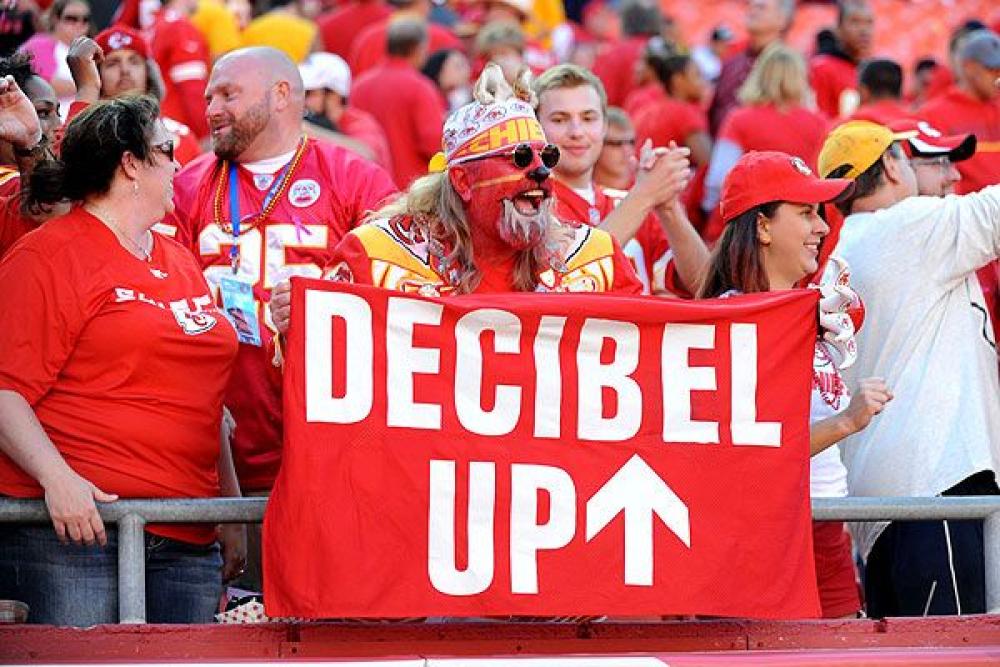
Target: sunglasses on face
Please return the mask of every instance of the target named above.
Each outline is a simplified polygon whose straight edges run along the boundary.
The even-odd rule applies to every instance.
[[[159,144],[152,145],[151,148],[167,157],[168,161],[173,162],[174,160],[174,143],[172,140],[168,140]]]
[[[514,165],[519,169],[524,169],[528,167],[533,163],[535,151],[533,147],[529,144],[518,144],[511,151],[497,154],[474,158],[466,161],[471,161],[485,159],[493,157],[510,156]],[[544,166],[549,169],[553,168],[558,164],[560,157],[560,152],[558,147],[552,144],[546,144],[538,153],[541,161]]]
[[[61,17],[61,20],[71,23],[86,24],[90,22],[91,16],[89,15],[79,15],[65,14]]]

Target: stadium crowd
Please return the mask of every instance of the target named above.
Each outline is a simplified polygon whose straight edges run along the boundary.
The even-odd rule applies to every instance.
[[[717,23],[694,35],[657,0],[125,0],[108,26],[95,26],[87,0],[13,1],[4,8],[0,36],[0,281],[7,286],[0,308],[0,496],[44,498],[54,526],[0,524],[0,597],[26,601],[33,622],[84,625],[116,621],[116,540],[94,505],[122,498],[268,494],[282,461],[281,335],[290,323],[289,277],[323,277],[433,296],[520,291],[594,291],[691,300],[824,284],[821,319],[832,331],[817,340],[811,410],[811,492],[814,497],[1000,495],[1000,392],[996,346],[1000,315],[1000,15],[956,16],[939,54],[901,62],[888,56],[905,27],[881,25],[886,2],[941,9],[935,2],[747,0],[743,25]],[[825,617],[984,613],[986,609],[981,522],[815,523],[816,581]],[[151,524],[146,535],[147,593],[151,622],[204,622],[212,619],[225,580],[249,591],[261,588],[259,529]],[[828,20],[805,51],[787,39],[798,16],[821,5]]]

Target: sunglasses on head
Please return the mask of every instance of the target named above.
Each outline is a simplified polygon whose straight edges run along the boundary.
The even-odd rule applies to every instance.
[[[523,169],[529,167],[534,161],[535,149],[529,144],[523,143],[517,145],[510,151],[473,158],[466,161],[471,161],[503,156],[509,155],[516,168]],[[542,163],[546,168],[551,169],[555,167],[558,163],[560,158],[560,152],[558,147],[552,144],[547,144],[538,151],[539,157]]]
[[[173,162],[174,160],[174,143],[172,140],[168,140],[159,144],[152,145],[151,148],[167,157],[168,161]]]

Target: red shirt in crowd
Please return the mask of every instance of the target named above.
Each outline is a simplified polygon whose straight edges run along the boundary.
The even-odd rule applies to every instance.
[[[407,187],[412,180],[427,173],[427,166],[431,157],[441,149],[441,133],[446,110],[435,85],[404,59],[393,58],[360,76],[351,87],[351,105],[369,113],[378,121],[385,133],[393,152],[392,157],[394,179],[400,189]]]
[[[368,26],[357,36],[352,45],[348,62],[353,76],[358,77],[364,72],[388,59],[386,43],[389,18]],[[428,54],[443,49],[455,49],[464,50],[461,42],[453,33],[446,28],[436,23],[428,23]]]
[[[239,278],[252,284],[257,303],[263,347],[241,344],[232,378],[226,390],[226,402],[238,425],[233,439],[234,456],[240,481],[246,490],[269,489],[279,468],[282,437],[282,408],[280,378],[276,377],[268,350],[274,331],[266,306],[272,287],[293,275],[318,277],[340,239],[395,190],[386,171],[343,148],[308,139],[297,167],[289,172],[288,186],[265,221],[255,220],[262,210],[263,200],[292,155],[238,167],[239,216],[243,221],[238,240]],[[195,159],[174,178],[176,212],[167,220],[177,227],[177,238],[193,251],[211,288],[216,291],[222,276],[232,275],[230,252],[234,243],[230,221],[229,170],[211,153]]]
[[[886,99],[861,105],[847,120],[865,120],[884,125],[900,120],[913,118],[915,114],[903,101],[899,100]]]
[[[0,197],[0,259],[4,256],[11,247],[23,236],[34,229],[40,224],[21,215],[20,202],[20,194],[16,193]],[[20,179],[14,179],[16,184]]]
[[[836,119],[850,114],[857,103],[857,69],[856,64],[842,57],[826,54],[820,54],[811,59],[809,65],[809,74],[810,84],[815,92],[817,107],[831,119]]]
[[[349,106],[344,108],[337,125],[344,134],[363,143],[372,150],[375,162],[387,170],[392,171],[392,158],[388,140],[384,131],[375,117],[368,113]]]
[[[794,107],[787,109],[780,109],[773,105],[767,104],[739,108],[730,113],[720,130],[718,139],[731,141],[741,147],[744,152],[769,150],[782,152],[801,157],[811,168],[816,169],[819,152],[827,133],[828,121],[820,114],[804,107]]]
[[[666,235],[656,215],[651,212],[645,219],[634,237],[621,247],[621,251],[629,260],[642,286],[642,292],[646,294],[670,292],[676,295],[688,295],[677,274]],[[599,226],[628,193],[594,184],[594,203],[592,204],[560,180],[553,179],[553,191],[557,201],[556,216],[562,221]]]
[[[684,146],[690,136],[696,133],[708,131],[707,119],[703,109],[698,105],[669,97],[665,97],[648,105],[633,118],[636,132],[637,144],[641,146],[647,138],[651,139],[654,146],[668,146],[671,140],[679,146]]]
[[[662,85],[657,82],[653,82],[642,86],[631,91],[626,97],[621,107],[634,121],[638,114],[646,107],[668,98],[668,96]]]
[[[152,30],[151,47],[153,57],[160,69],[165,87],[165,95],[161,105],[161,115],[176,119],[190,128],[200,140],[208,135],[204,94],[211,65],[209,50],[206,40],[188,18],[172,10],[161,10],[156,15]]]
[[[318,17],[316,21],[325,51],[337,54],[346,60],[350,57],[352,45],[363,29],[374,23],[385,20],[392,13],[390,8],[380,0],[359,0],[341,6]]]
[[[15,391],[29,403],[49,438],[72,469],[104,491],[128,498],[157,497],[212,497],[220,495],[217,468],[223,393],[238,348],[233,328],[216,307],[202,273],[190,253],[174,241],[155,233],[150,261],[138,259],[125,250],[109,227],[79,208],[24,237],[0,263],[0,277],[8,287],[0,314],[0,349],[18,352],[0,355],[0,389]],[[0,453],[0,495],[41,498],[41,486],[4,455]],[[149,525],[149,532],[204,545],[214,539],[213,525]]]
[[[605,87],[609,105],[621,107],[627,96],[636,87],[635,76],[635,64],[641,56],[650,36],[631,36],[611,45],[606,51],[599,53],[594,64],[593,71],[601,80]]]
[[[1000,183],[1000,96],[994,96],[992,100],[984,101],[971,96],[956,86],[952,86],[947,92],[927,102],[918,112],[918,117],[925,120],[936,129],[947,135],[973,133],[977,138],[976,153],[967,160],[957,162],[956,166],[962,176],[962,180],[956,184],[956,192],[961,193],[975,192],[990,184]]]

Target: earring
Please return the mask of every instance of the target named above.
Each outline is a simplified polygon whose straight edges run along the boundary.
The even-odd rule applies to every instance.
[[[139,188],[137,180],[133,180],[133,196],[137,197],[139,193]]]

